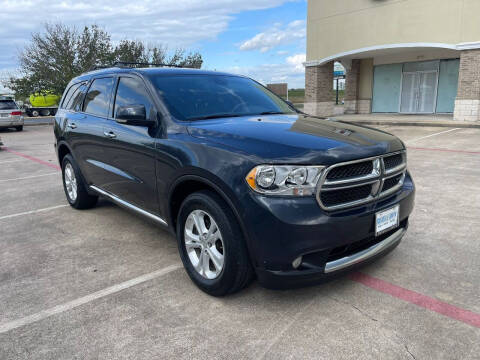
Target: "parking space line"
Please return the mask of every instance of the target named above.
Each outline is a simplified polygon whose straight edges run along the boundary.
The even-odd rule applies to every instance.
[[[3,149],[6,150],[6,151],[29,160],[48,166],[57,170],[61,170],[62,169],[58,166],[54,164],[48,162],[29,155],[24,154],[10,149],[6,147]]]
[[[3,182],[13,181],[20,180],[36,178],[41,177],[47,176],[56,175],[58,176],[58,172],[54,172],[56,173],[50,173],[38,175],[23,177],[18,178],[4,179],[0,179],[0,183]]]
[[[54,315],[62,313],[93,301],[121,291],[156,278],[163,276],[176,270],[182,268],[181,264],[175,264],[164,268],[138,277],[112,286],[85,296],[79,298],[51,308],[46,310],[44,310],[26,317],[2,324],[0,324],[0,334],[5,333],[14,329],[45,319]]]
[[[480,154],[480,151],[475,151],[457,150],[451,149],[433,148],[413,147],[408,146],[408,149],[418,150],[429,151],[449,152],[457,153],[474,154]]]
[[[27,159],[14,159],[16,160],[12,160],[0,161],[0,164],[10,163],[24,161]]]
[[[2,216],[0,216],[0,220],[2,220],[16,217],[21,216],[32,214],[49,211],[52,210],[60,208],[69,206],[70,205],[62,204],[64,205],[59,205],[51,207],[34,210],[29,211],[25,212],[8,215]]]
[[[456,130],[460,130],[460,128],[453,128],[455,129],[451,129],[447,130],[432,134],[418,138],[406,141],[406,144],[410,144],[410,143],[425,139],[436,136],[451,132]]]
[[[416,292],[401,287],[363,273],[358,272],[350,275],[350,279],[380,292],[387,294],[432,311],[473,326],[479,328],[480,328],[480,314],[464,309],[455,306]]]

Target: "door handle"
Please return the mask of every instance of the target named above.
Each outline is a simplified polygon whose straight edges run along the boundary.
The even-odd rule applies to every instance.
[[[78,126],[74,123],[68,123],[67,126],[68,127],[72,129],[78,128],[76,127]]]
[[[104,135],[107,137],[112,138],[116,138],[116,134],[112,131],[106,132],[108,131],[104,131]]]

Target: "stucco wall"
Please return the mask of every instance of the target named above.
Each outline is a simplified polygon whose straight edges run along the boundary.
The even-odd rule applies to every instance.
[[[477,17],[480,12],[480,0],[327,0],[308,0],[307,50],[307,61],[320,60],[341,53],[367,47],[389,44],[412,43],[444,43],[454,45],[461,43],[480,41],[480,22]]]

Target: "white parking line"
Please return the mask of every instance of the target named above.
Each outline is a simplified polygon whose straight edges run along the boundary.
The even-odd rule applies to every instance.
[[[14,181],[28,179],[36,178],[41,177],[53,175],[57,175],[57,177],[59,173],[57,172],[53,173],[50,173],[38,175],[24,177],[16,178],[6,179],[0,180],[0,184],[2,182]]]
[[[0,216],[0,220],[8,219],[11,218],[21,216],[38,213],[40,212],[44,212],[60,208],[70,206],[65,204],[63,205],[59,205],[51,207],[41,209],[33,210],[25,212],[14,214],[2,216]]]
[[[42,320],[51,316],[65,312],[90,302],[107,296],[121,291],[128,288],[165,275],[182,267],[181,264],[175,264],[164,268],[138,277],[112,286],[85,296],[39,312],[26,317],[2,324],[0,324],[0,334]]]
[[[1,161],[0,164],[9,163],[24,161],[27,159],[13,159],[15,160],[11,160]]]
[[[415,139],[414,139],[407,141],[406,140],[406,144],[410,144],[410,143],[414,142],[428,138],[436,136],[447,133],[457,130],[460,130],[460,128],[453,128],[455,129],[451,129],[447,130],[432,134]]]

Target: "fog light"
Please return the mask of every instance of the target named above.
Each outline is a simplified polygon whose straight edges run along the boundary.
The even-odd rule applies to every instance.
[[[297,269],[301,264],[302,262],[302,256],[300,256],[296,258],[292,263],[293,268]]]

